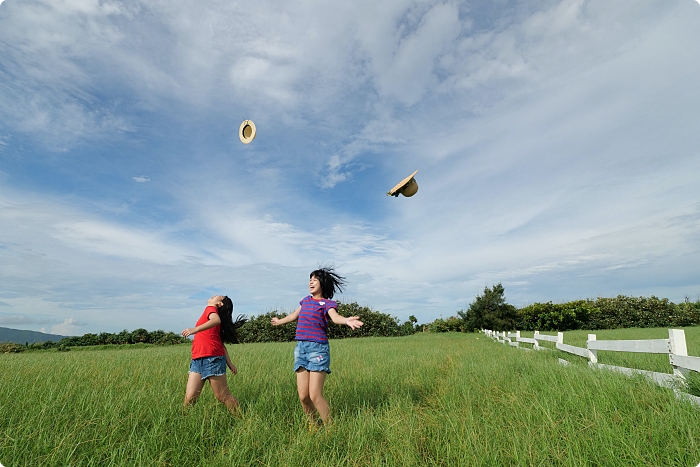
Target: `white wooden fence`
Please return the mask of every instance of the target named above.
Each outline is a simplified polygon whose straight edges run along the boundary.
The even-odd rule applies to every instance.
[[[556,349],[588,359],[588,366],[616,371],[630,376],[640,374],[650,378],[661,386],[672,388],[678,397],[686,398],[695,404],[700,406],[700,398],[681,391],[687,384],[687,378],[690,371],[700,372],[700,357],[688,356],[684,330],[674,329],[669,329],[669,339],[627,340],[597,340],[595,334],[589,334],[585,348],[564,344],[564,332],[559,332],[555,335],[540,334],[537,330],[532,338],[521,337],[520,331],[510,332],[499,332],[487,330],[482,330],[486,335],[502,343],[529,350],[529,347],[520,347],[521,343],[531,344],[535,350],[548,349],[539,345],[543,341],[555,343]],[[608,351],[663,354],[668,354],[670,364],[673,369],[673,374],[634,369],[598,363],[598,350]],[[568,364],[565,360],[560,359],[560,363]]]

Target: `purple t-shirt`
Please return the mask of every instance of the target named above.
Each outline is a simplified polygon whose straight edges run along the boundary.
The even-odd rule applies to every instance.
[[[337,309],[337,302],[332,300],[326,299],[316,300],[309,295],[300,302],[301,308],[298,318],[295,340],[300,341],[308,341],[320,343],[328,343],[327,335],[328,323],[328,310],[332,308]]]

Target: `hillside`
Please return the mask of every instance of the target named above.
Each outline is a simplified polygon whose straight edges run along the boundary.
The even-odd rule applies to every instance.
[[[0,342],[10,342],[20,344],[42,342],[50,341],[57,342],[67,336],[65,336],[26,330],[19,330],[1,327],[0,328]]]

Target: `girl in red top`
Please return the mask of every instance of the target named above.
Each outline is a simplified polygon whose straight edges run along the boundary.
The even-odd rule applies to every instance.
[[[208,305],[194,327],[183,330],[181,334],[185,337],[194,335],[192,347],[192,358],[184,402],[184,407],[195,404],[204,386],[206,380],[209,380],[212,389],[217,400],[225,404],[231,413],[235,413],[239,404],[229,391],[226,376],[226,367],[230,368],[233,374],[237,374],[237,368],[232,364],[224,343],[238,343],[237,330],[248,320],[240,315],[234,323],[232,320],[233,304],[230,298],[226,296],[213,296],[208,301]]]
[[[330,409],[323,395],[323,388],[326,376],[330,373],[330,350],[327,337],[328,318],[336,324],[349,326],[353,330],[363,325],[358,316],[344,317],[337,312],[337,303],[332,299],[336,291],[342,292],[346,280],[331,268],[322,267],[310,273],[309,290],[311,295],[302,300],[295,312],[281,319],[275,317],[271,319],[271,324],[276,326],[298,320],[297,326],[294,368],[297,378],[298,395],[303,409],[312,427],[317,425],[319,416],[325,426],[330,422]]]

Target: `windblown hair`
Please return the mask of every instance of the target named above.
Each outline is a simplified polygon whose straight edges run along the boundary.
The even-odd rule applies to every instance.
[[[218,313],[221,320],[220,333],[221,338],[224,343],[235,344],[239,343],[238,329],[244,325],[247,321],[247,317],[244,315],[239,315],[235,322],[232,320],[233,304],[232,300],[228,297],[226,295],[222,301],[222,305],[218,309]]]
[[[321,286],[323,298],[332,299],[336,292],[341,293],[346,283],[345,277],[338,275],[332,267],[318,267],[320,268],[310,273],[310,278],[315,277],[319,280]]]

